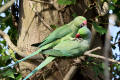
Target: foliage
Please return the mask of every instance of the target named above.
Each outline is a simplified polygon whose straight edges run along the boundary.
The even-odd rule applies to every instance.
[[[95,22],[91,23],[93,24],[95,30],[99,33],[103,35],[104,34],[108,31],[107,30],[101,26],[100,26]]]
[[[8,49],[5,48],[5,44],[6,46],[5,41],[1,41],[2,45],[0,45],[0,47],[3,49],[0,49],[0,56],[1,54],[0,59],[0,67],[3,67],[8,65],[12,63],[10,62],[14,60],[11,58],[11,55],[13,56],[15,54],[13,53],[14,54],[8,55],[7,54]],[[20,78],[21,74],[17,72],[15,68],[10,68],[3,70],[4,69],[0,69],[0,78],[3,78],[1,79],[5,78],[7,80],[12,80],[10,79],[15,80],[21,80],[22,77],[21,76]],[[11,52],[12,52],[12,51],[11,50]]]
[[[104,63],[100,63],[98,64],[94,62],[93,63],[94,67],[93,65],[93,69],[96,73],[96,76],[99,76],[99,74],[103,74],[104,72]]]
[[[69,5],[77,3],[76,2],[76,0],[57,0],[58,4],[63,5]]]
[[[16,73],[18,72],[14,69],[10,68],[9,69],[3,70],[0,71],[0,76],[2,79],[9,80],[22,80],[22,75],[20,73]]]
[[[112,3],[111,3],[109,8],[114,11],[112,12],[118,16],[118,19],[120,19],[120,10],[119,12],[120,8],[119,6],[120,4],[120,0],[112,0]]]
[[[76,13],[73,13],[72,15],[74,18],[78,16]]]
[[[16,70],[15,68],[10,68],[3,70],[1,67],[7,66],[7,65],[11,64],[11,62],[16,60],[15,55],[15,54],[12,50],[8,49],[8,44],[7,46],[6,41],[1,38],[0,39],[0,66],[1,70],[0,68],[0,79],[9,80],[22,80],[22,78],[21,74],[17,71]],[[10,9],[9,9],[4,12],[0,14],[0,29],[4,31],[6,28],[10,27],[9,31],[8,32],[10,38],[14,44],[16,44],[17,38],[17,30],[14,28],[12,20],[12,15]],[[3,2],[5,3],[10,0],[0,0],[0,6],[4,5]]]
[[[55,25],[50,25],[51,28],[55,30],[55,29],[59,27]]]

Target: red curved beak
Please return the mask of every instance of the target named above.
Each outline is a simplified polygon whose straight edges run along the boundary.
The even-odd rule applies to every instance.
[[[80,34],[78,32],[75,37],[76,38],[80,38]]]

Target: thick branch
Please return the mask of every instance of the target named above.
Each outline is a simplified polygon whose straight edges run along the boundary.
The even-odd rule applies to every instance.
[[[26,53],[21,51],[19,48],[14,45],[10,39],[10,37],[5,33],[1,30],[0,31],[0,36],[2,36],[3,37],[10,48],[21,56],[24,57],[28,56],[29,54]],[[41,58],[39,54],[30,58],[28,59],[40,59]]]
[[[106,60],[106,59],[110,62],[120,64],[120,62],[113,59],[107,58],[106,57],[94,54],[91,54],[91,52],[95,51],[101,48],[99,47],[96,48],[91,50],[90,50],[84,53],[85,56],[87,56],[96,58],[104,60]]]
[[[0,8],[0,13],[2,13],[3,12],[11,6],[12,6],[12,5],[15,1],[16,0],[12,0],[8,2]]]
[[[93,54],[87,53],[84,55],[88,56],[100,59],[104,60],[108,59],[107,60],[113,63],[115,63],[120,64],[120,62],[113,59],[106,58],[106,57]]]
[[[78,66],[74,65],[73,65],[65,76],[63,80],[72,80],[72,79],[75,74],[77,70]]]

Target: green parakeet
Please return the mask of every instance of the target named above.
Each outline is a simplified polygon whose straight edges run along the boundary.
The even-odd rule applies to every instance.
[[[90,41],[91,37],[91,33],[87,27],[82,27],[81,30],[80,28],[77,34],[77,35],[80,34],[80,38],[81,36],[80,40],[76,38],[78,40],[66,40],[61,42],[54,47],[52,48],[54,49],[49,49],[42,52],[44,54],[50,55],[51,56],[60,57],[64,56],[68,57],[72,56],[70,57],[75,56],[79,56],[80,54],[81,53],[85,51],[85,50],[89,48]]]
[[[75,36],[75,35],[79,29],[80,28],[85,25],[87,24],[87,22],[86,18],[82,16],[79,16],[77,17],[72,21],[68,24],[64,25],[59,28],[58,28],[54,31],[46,38],[42,41],[44,42],[41,42],[40,46],[39,44],[40,49],[39,49],[28,56],[22,59],[17,61],[15,64],[16,64],[29,58],[37,54],[43,50],[45,50],[51,47],[53,47],[59,43],[60,42],[68,39]]]
[[[24,80],[26,80],[28,78],[40,69],[41,69],[46,66],[46,65],[52,61],[57,57],[65,57],[63,56],[68,57],[73,57],[82,55],[89,47],[91,38],[91,33],[89,29],[85,26],[79,29],[77,35],[76,33],[76,38],[74,39],[70,38],[72,39],[65,40],[61,42],[55,46],[51,49],[46,50],[42,51],[42,54],[46,54],[49,55],[42,63],[29,74]]]
[[[83,16],[79,16],[77,17],[72,21],[68,24],[64,25],[59,28],[58,28],[54,31],[46,38],[39,44],[38,43],[39,47],[41,47],[52,42],[62,38],[63,37],[67,35],[71,34],[71,35],[73,38],[80,27],[87,24],[87,22],[86,18],[82,17]]]

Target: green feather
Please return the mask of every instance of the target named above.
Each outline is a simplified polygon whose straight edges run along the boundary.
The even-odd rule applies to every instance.
[[[87,50],[89,45],[88,44],[90,40],[91,39],[87,39],[91,37],[88,37],[85,39],[77,41],[72,40],[70,39],[74,38],[79,29],[81,29],[80,27],[81,23],[82,25],[85,20],[86,22],[86,18],[82,17],[83,16],[79,16],[77,17],[72,21],[70,23],[63,26],[62,26],[51,33],[48,37],[44,39],[42,43],[39,45],[40,49],[35,52],[34,52],[28,56],[20,60],[19,60],[14,64],[12,65],[18,64],[18,63],[27,59],[30,57],[31,57],[39,53],[40,52],[44,54],[52,55],[44,60],[46,61],[44,61],[34,70],[23,80],[25,80],[31,76],[33,74],[40,69],[42,69],[44,67],[53,60],[56,58],[52,56],[57,56],[59,57],[64,56],[68,57],[73,56],[77,56],[83,54],[84,51]],[[84,31],[83,33],[83,38],[84,36]],[[11,66],[7,66],[6,68],[7,68]],[[87,31],[87,28],[86,29]],[[82,36],[82,33],[81,34]]]
[[[83,52],[85,52],[89,47],[89,42],[86,40],[82,40],[84,39],[78,41],[77,39],[77,41],[71,40],[67,40],[62,42],[57,45],[52,49],[49,49],[42,52],[43,54],[52,55],[50,56],[64,57],[62,56],[70,57],[75,56],[73,57],[78,56],[79,56],[83,54]]]
[[[31,75],[35,74],[39,69],[41,69],[52,61],[57,57],[48,56],[50,57],[48,57],[43,61],[45,62],[43,62],[37,67],[29,74],[22,80],[24,80],[28,79]]]
[[[79,29],[84,30],[84,31],[81,32],[80,30],[77,32],[80,34],[85,34],[83,35],[87,37],[88,38],[83,37],[85,38],[78,40],[73,40],[69,39],[61,41],[61,39],[59,43],[60,44],[55,45],[52,49],[45,50],[41,52],[44,54],[51,55],[45,59],[37,68],[34,69],[36,70],[34,70],[29,74],[28,75],[24,80],[26,80],[28,78],[40,69],[42,69],[44,67],[53,60],[57,57],[61,57],[65,56],[66,57],[70,57],[81,56],[89,47],[90,41],[91,37],[88,36],[92,34],[91,33],[87,27],[83,27]],[[90,38],[90,39],[86,39],[89,38]]]
[[[77,17],[72,21],[70,23],[60,27],[61,28],[58,28],[54,31],[46,38],[45,38],[41,44],[38,46],[41,47],[52,42],[65,36],[71,33],[72,33],[72,36],[75,36],[76,33],[80,27],[80,25],[84,22],[82,21],[86,21],[86,18],[82,17],[83,16],[79,16]]]

